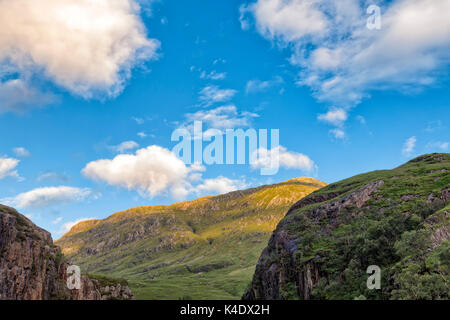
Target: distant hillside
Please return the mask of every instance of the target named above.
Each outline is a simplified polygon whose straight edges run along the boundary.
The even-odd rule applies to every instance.
[[[297,202],[278,225],[258,262],[251,286],[243,299],[450,299],[450,154],[432,154],[419,157],[393,170],[376,171],[356,176],[327,186]],[[381,267],[381,290],[369,290],[366,285],[368,276],[366,270],[371,264]]]
[[[327,184],[312,178],[297,178],[282,183],[233,192],[213,197],[207,197],[166,206],[139,207],[116,213],[103,220],[84,221],[73,227],[69,232],[56,242],[72,262],[80,266],[83,272],[124,278],[128,280],[133,291],[138,299],[239,299],[250,282],[258,258],[277,224],[295,202]]]

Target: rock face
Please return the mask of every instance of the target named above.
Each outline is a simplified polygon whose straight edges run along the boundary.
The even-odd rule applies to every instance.
[[[36,226],[28,219],[12,208],[0,205],[0,299],[27,300],[65,299],[82,300],[121,299],[132,299],[133,295],[128,287],[118,284],[114,286],[102,287],[101,281],[82,276],[80,289],[69,290],[67,286],[67,269],[69,265],[65,260],[59,248],[53,244],[50,233]]]
[[[252,282],[243,299],[418,299],[448,299],[450,294],[450,243],[450,207],[449,203],[450,167],[450,154],[433,154],[420,157],[394,170],[378,171],[357,176],[328,186],[313,193],[296,203],[279,223],[258,261]],[[369,290],[366,285],[368,276],[366,272],[368,265],[377,265],[382,269],[381,290]]]

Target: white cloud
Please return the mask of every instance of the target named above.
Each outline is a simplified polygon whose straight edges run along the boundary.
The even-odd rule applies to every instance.
[[[18,173],[15,169],[19,163],[20,161],[16,159],[12,158],[8,158],[0,157],[0,179],[2,179],[8,176],[15,177],[19,177]]]
[[[331,129],[330,132],[334,137],[334,138],[339,139],[345,139],[346,136],[345,131],[339,128],[334,128],[336,129]]]
[[[190,185],[188,181],[188,175],[193,171],[200,169],[196,166],[188,167],[169,150],[158,146],[154,145],[136,151],[136,154],[121,154],[112,159],[103,159],[91,162],[86,165],[82,172],[88,178],[105,182],[111,185],[139,191],[142,195],[147,195],[151,197],[168,192],[176,198],[181,198],[187,195],[189,192]]]
[[[202,79],[217,80],[224,80],[228,74],[225,72],[218,73],[218,72],[214,70],[208,73],[206,71],[202,71],[200,74],[200,78]]]
[[[276,159],[278,158],[279,167],[284,167],[290,169],[298,169],[303,171],[310,172],[314,170],[316,166],[312,160],[307,156],[303,154],[289,151],[283,146],[278,146],[280,147],[273,148],[269,150],[264,148],[261,148],[255,151],[256,155],[256,161],[251,165],[253,169],[262,168],[271,168],[275,166],[277,162]]]
[[[226,62],[226,60],[221,58],[217,58],[219,59],[216,59],[213,61],[213,65],[221,64],[225,64]]]
[[[446,129],[446,127],[441,120],[436,120],[438,121],[434,121],[428,122],[427,126],[425,129],[426,132],[428,133],[432,133],[438,131],[440,131]]]
[[[54,172],[45,172],[47,173],[43,173],[38,176],[37,181],[41,181],[50,180],[66,182],[70,179],[65,174],[61,174]]]
[[[14,197],[1,199],[0,201],[16,208],[41,208],[56,205],[65,204],[76,201],[82,201],[92,194],[91,190],[87,188],[78,188],[66,186],[60,186],[56,187],[48,187],[38,188],[18,195]]]
[[[232,98],[233,98],[237,91],[232,89],[221,89],[217,86],[213,85],[211,85],[204,87],[200,92],[200,96],[199,98],[203,105],[205,106],[209,106],[215,103],[228,101]]]
[[[406,140],[403,146],[402,153],[406,156],[410,156],[414,151],[416,144],[417,140],[415,136],[412,136]]]
[[[347,112],[343,109],[332,109],[325,114],[321,114],[318,116],[318,120],[322,121],[327,122],[336,126],[341,126],[347,119]]]
[[[110,146],[110,150],[111,149],[114,151],[119,153],[123,153],[129,150],[135,149],[139,147],[139,144],[134,141],[126,141],[114,146]]]
[[[186,114],[186,119],[188,123],[192,123],[194,121],[201,121],[209,127],[216,129],[231,129],[237,127],[246,127],[250,125],[251,119],[258,116],[257,114],[248,112],[238,112],[236,106],[232,105],[223,106],[208,110],[201,110],[197,112],[193,113]]]
[[[81,222],[91,220],[95,220],[98,218],[82,218],[75,221],[68,222],[63,224],[61,228],[58,232],[59,235],[62,235],[70,231],[72,228],[74,226]]]
[[[56,102],[57,98],[53,95],[49,93],[44,93],[37,89],[30,86],[25,80],[19,79],[14,79],[3,82],[0,76],[0,114],[8,112],[23,113],[33,108],[38,108]],[[1,45],[0,47],[0,61],[1,63]],[[3,66],[0,63],[0,68]]]
[[[450,143],[449,142],[445,142],[437,141],[436,142],[432,142],[428,143],[427,148],[434,149],[440,149],[442,151],[447,151],[449,148]]]
[[[132,117],[132,118],[136,123],[140,125],[141,124],[142,124],[146,121],[142,118],[136,117]]]
[[[250,12],[255,16],[257,30],[265,37],[269,39],[274,39],[285,42],[300,40],[304,37],[325,33],[328,26],[328,19],[320,9],[319,5],[319,1],[303,0],[292,0],[288,1],[282,0],[260,0],[255,3],[248,6],[243,5],[241,8],[241,14],[245,14],[246,12]],[[249,22],[245,20],[243,15],[241,15],[241,24],[245,28],[249,26]]]
[[[364,125],[366,124],[366,120],[365,117],[361,116],[362,115],[357,115],[356,118],[360,123]]]
[[[300,68],[298,84],[310,87],[317,98],[347,110],[361,102],[364,97],[368,97],[372,91],[390,89],[409,91],[420,89],[434,83],[442,75],[442,71],[450,60],[450,1],[412,0],[397,0],[383,3],[382,12],[382,26],[380,30],[369,30],[366,26],[368,15],[366,11],[368,5],[365,1],[351,0],[334,1],[326,0],[258,0],[248,6],[241,7],[241,19],[248,28],[252,17],[258,32],[267,39],[278,42],[282,48],[288,48],[292,53],[290,62]]]
[[[221,194],[226,193],[237,190],[245,188],[249,186],[244,181],[235,179],[231,179],[221,176],[211,179],[206,179],[200,184],[195,187],[195,192],[199,194],[203,194],[207,193],[209,194],[213,193],[214,194]]]
[[[147,60],[156,58],[159,45],[158,41],[147,37],[145,27],[140,16],[140,7],[137,1],[131,0],[98,1],[86,0],[41,0],[37,1],[21,0],[0,1],[0,29],[2,33],[0,40],[0,63],[6,64],[17,73],[21,75],[21,81],[33,74],[43,74],[51,81],[75,94],[85,98],[98,97],[115,97],[122,91],[133,67]],[[35,89],[27,88],[25,84],[7,82],[1,85],[0,94],[6,85],[15,86],[14,90],[26,92],[22,102],[20,95],[16,94],[15,99],[7,105],[6,110],[22,108],[22,103],[31,104],[33,96],[42,97]],[[5,109],[4,105],[0,108]]]
[[[275,79],[262,81],[258,79],[254,79],[247,82],[246,87],[246,93],[252,93],[261,92],[266,90],[272,87],[280,84],[283,83],[283,79],[278,76],[274,78]]]
[[[30,156],[30,152],[24,148],[22,147],[17,147],[13,149],[13,152],[17,155],[15,156],[22,157],[28,157]]]
[[[140,138],[144,138],[148,136],[147,135],[145,132],[138,132],[137,134]]]
[[[52,224],[56,224],[55,225],[60,223],[62,221],[62,217],[60,217],[56,218],[56,219],[52,221]]]

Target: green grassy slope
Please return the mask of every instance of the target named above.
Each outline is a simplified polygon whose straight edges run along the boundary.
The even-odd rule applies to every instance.
[[[250,290],[244,296],[251,299],[449,299],[450,292],[450,154],[432,154],[419,157],[393,170],[374,171],[331,184],[311,194],[294,205],[277,227],[257,266]],[[366,270],[371,264],[381,267],[381,290],[369,290],[365,284],[368,277]]]
[[[276,225],[293,203],[326,184],[311,178],[297,178],[278,184],[234,192],[214,197],[207,197],[166,206],[140,207],[117,213],[103,220],[93,220],[80,223],[56,242],[73,264],[79,265],[84,273],[112,276],[127,279],[137,299],[239,299],[251,280],[257,260]]]

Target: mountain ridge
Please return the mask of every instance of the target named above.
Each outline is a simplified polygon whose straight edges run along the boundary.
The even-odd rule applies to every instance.
[[[139,206],[116,212],[103,219],[90,219],[79,222],[75,225],[67,232],[58,239],[56,241],[62,240],[65,236],[73,235],[81,226],[90,225],[94,226],[99,222],[109,218],[115,215],[117,215],[138,209],[156,210],[169,210],[172,208],[184,207],[199,204],[208,200],[211,200],[225,198],[235,195],[240,195],[244,192],[255,192],[277,185],[291,184],[298,183],[299,185],[312,186],[320,188],[328,185],[326,183],[311,177],[298,177],[270,185],[267,184],[243,190],[237,190],[213,196],[211,195],[189,200],[179,202],[175,202],[169,205],[159,205]],[[87,231],[84,228],[83,231]]]
[[[55,242],[72,262],[81,266],[86,273],[109,274],[129,280],[133,290],[138,298],[153,298],[158,299],[191,297],[211,299],[215,298],[238,299],[251,279],[251,274],[260,251],[267,241],[275,225],[294,202],[327,184],[313,178],[304,177],[292,179],[276,184],[235,191],[221,195],[204,197],[194,200],[175,203],[171,205],[137,207],[115,213],[102,220],[84,221],[75,226],[65,235]],[[187,284],[177,291],[171,286],[180,285],[183,281]],[[213,274],[222,274],[223,280],[218,279]],[[198,291],[193,293],[191,286],[198,286]]]

